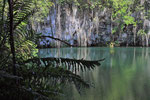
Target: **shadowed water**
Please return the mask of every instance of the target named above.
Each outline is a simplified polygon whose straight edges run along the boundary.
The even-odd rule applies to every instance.
[[[89,82],[94,86],[89,89],[84,89],[82,95],[80,95],[77,91],[74,86],[70,86],[64,90],[65,94],[64,98],[61,99],[66,100],[150,100],[150,49],[148,48],[105,48],[95,47],[92,47],[88,48],[70,48],[50,49],[40,49],[38,54],[42,57],[59,57],[83,59],[92,60],[96,60],[100,59],[105,58],[105,60],[100,67],[95,68],[94,70],[85,72],[80,74],[85,81]]]

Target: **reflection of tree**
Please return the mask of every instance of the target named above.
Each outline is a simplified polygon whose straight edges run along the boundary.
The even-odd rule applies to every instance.
[[[117,65],[121,68],[118,70],[115,69],[117,68],[114,68],[113,73],[115,74],[111,74],[111,81],[112,79],[111,86],[111,90],[108,92],[106,97],[105,100],[149,100],[149,92],[150,86],[148,81],[148,78],[145,72],[146,72],[146,67],[150,64],[147,64],[147,61],[149,57],[147,54],[147,49],[137,49],[137,53],[136,50],[132,51],[131,52],[130,48],[128,52],[122,52],[122,54],[126,53],[124,54],[128,55],[127,58],[126,59],[118,60],[115,60],[116,58],[113,60],[115,64],[113,65]],[[148,94],[146,92],[144,88],[146,85]],[[132,54],[133,52],[134,57],[128,56]],[[125,63],[123,63],[123,61],[124,60],[127,62]],[[116,66],[112,66],[115,67],[117,67]],[[147,55],[147,57],[145,56]],[[122,62],[120,62],[121,60]],[[118,62],[119,61],[119,64]]]

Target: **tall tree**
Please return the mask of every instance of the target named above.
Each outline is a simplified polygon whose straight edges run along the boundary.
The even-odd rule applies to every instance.
[[[9,29],[10,43],[11,51],[13,58],[12,57],[13,63],[13,74],[16,75],[16,64],[15,51],[14,41],[14,37],[13,24],[13,0],[8,0],[9,8],[9,16],[10,24],[9,22],[10,26],[9,28],[11,29]]]

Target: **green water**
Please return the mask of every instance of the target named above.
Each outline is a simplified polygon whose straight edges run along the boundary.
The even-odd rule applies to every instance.
[[[43,49],[39,50],[39,55],[45,57],[49,57],[51,56],[56,57],[75,58],[79,59],[96,60],[100,59],[105,58],[105,60],[106,61],[102,62],[102,65],[94,69],[95,70],[85,72],[80,74],[85,81],[89,82],[94,86],[89,89],[84,89],[81,96],[78,92],[75,87],[71,85],[64,89],[65,95],[62,99],[63,100],[150,100],[150,49],[148,48],[105,48],[95,47],[91,47],[89,48],[71,48],[51,49]]]

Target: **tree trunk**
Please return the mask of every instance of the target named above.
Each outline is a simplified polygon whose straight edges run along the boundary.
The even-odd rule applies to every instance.
[[[16,75],[16,64],[15,51],[14,40],[13,27],[13,0],[8,0],[9,8],[9,17],[10,23],[8,24],[10,24],[9,28],[10,28],[9,32],[10,42],[11,51],[13,58],[12,57],[13,62],[13,66],[12,70],[14,75]]]

